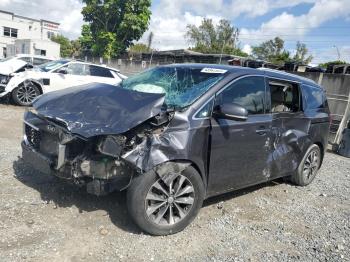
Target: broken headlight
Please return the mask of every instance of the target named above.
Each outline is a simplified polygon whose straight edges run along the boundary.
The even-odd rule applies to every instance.
[[[111,135],[102,139],[98,145],[98,151],[103,154],[114,157],[119,157],[123,150],[125,146],[126,141],[126,137],[121,135],[117,136],[113,136]]]
[[[0,84],[3,85],[7,85],[11,77],[12,76],[5,75],[1,75],[0,73]]]

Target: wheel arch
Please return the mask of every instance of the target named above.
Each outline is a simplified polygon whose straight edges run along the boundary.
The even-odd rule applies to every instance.
[[[200,177],[203,183],[205,190],[207,190],[207,180],[205,176],[205,173],[202,172],[198,165],[194,162],[190,160],[186,159],[173,159],[159,164],[155,166],[152,170],[156,172],[157,174],[161,176],[161,173],[166,171],[167,170],[174,170],[174,168],[177,170],[181,171],[181,172],[189,166],[193,167],[196,170]]]
[[[26,79],[18,83],[16,87],[11,90],[11,92],[12,92],[21,85],[25,83],[26,82],[32,82],[39,90],[40,94],[43,94],[43,91],[42,84],[38,81],[34,79]]]
[[[32,82],[39,90],[41,95],[42,93],[43,95],[43,91],[42,84],[38,81],[34,79],[29,79],[25,81],[29,81]]]
[[[318,146],[320,148],[321,156],[321,163],[319,164],[322,164],[325,153],[325,148],[322,142],[318,141],[314,142],[314,144]]]

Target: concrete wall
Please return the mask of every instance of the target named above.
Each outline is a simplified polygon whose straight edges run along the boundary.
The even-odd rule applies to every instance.
[[[339,143],[335,141],[337,132],[342,121],[346,123],[350,120],[348,116],[344,116],[347,107],[349,102],[350,96],[350,75],[336,74],[315,73],[309,72],[302,73],[300,72],[292,72],[298,75],[311,79],[320,84],[325,89],[327,94],[328,102],[332,117],[332,121],[330,133],[330,137],[329,141],[333,143]],[[338,132],[341,133],[342,129]]]

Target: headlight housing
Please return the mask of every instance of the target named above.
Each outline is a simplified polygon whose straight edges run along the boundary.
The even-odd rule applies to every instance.
[[[5,75],[1,75],[0,73],[0,84],[3,85],[7,85],[7,84],[9,81],[11,77],[12,76]]]

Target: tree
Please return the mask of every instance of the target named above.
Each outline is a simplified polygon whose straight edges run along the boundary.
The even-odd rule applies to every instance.
[[[258,59],[270,62],[276,64],[282,64],[285,62],[290,60],[290,53],[284,49],[284,40],[278,37],[275,37],[275,38],[264,42],[257,46],[252,47],[252,55]]]
[[[91,39],[93,43],[91,47],[95,54],[108,58],[114,57],[127,49],[131,45],[133,40],[139,40],[148,27],[150,20],[151,10],[150,12],[151,0],[81,0],[87,5],[83,8],[82,12],[84,20],[89,24],[91,35]]]
[[[185,37],[187,40],[195,46],[191,50],[204,53],[223,53],[244,56],[249,56],[237,47],[238,38],[239,30],[230,24],[230,21],[224,19],[220,20],[218,25],[214,26],[212,19],[208,19],[204,18],[200,26],[198,27],[194,25],[187,25],[187,31]]]
[[[312,61],[313,57],[311,55],[307,56],[308,52],[308,50],[305,44],[298,41],[296,47],[296,53],[293,58],[294,61],[304,64],[308,64]]]
[[[73,40],[69,41],[71,42],[71,57],[80,57],[81,55],[81,44],[78,38],[77,40]]]
[[[331,61],[324,63],[319,64],[320,67],[325,68],[326,68],[330,65],[334,65],[347,64],[347,63],[346,61],[336,60],[335,61]]]
[[[150,50],[148,47],[149,46],[142,43],[137,43],[129,47],[129,53],[145,53],[150,52],[151,48]]]
[[[79,40],[81,47],[81,51],[85,54],[83,55],[91,54],[93,51],[93,46],[94,44],[90,27],[90,25],[86,24],[85,23],[82,27],[81,37],[80,35]]]
[[[65,37],[62,35],[54,35],[56,36],[52,36],[51,39],[52,41],[57,43],[60,44],[60,56],[63,57],[71,57],[72,55],[72,45],[69,39]]]

